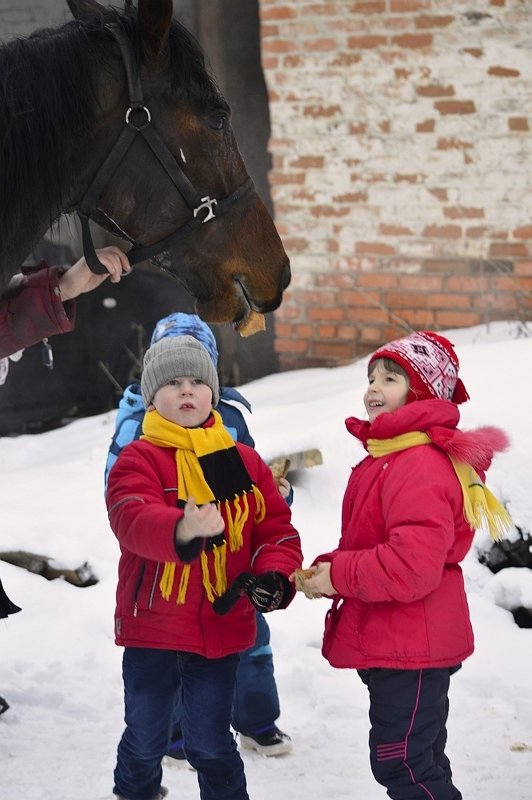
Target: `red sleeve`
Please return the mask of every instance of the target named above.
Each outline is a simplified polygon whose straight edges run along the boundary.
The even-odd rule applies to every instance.
[[[62,302],[59,290],[59,280],[64,270],[56,267],[52,268],[45,267],[26,275],[21,274],[14,277],[0,298],[0,358],[4,357],[30,346],[48,336],[72,331],[75,326],[75,301]]]

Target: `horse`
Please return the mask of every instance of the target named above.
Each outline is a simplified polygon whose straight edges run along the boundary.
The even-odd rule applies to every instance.
[[[123,10],[101,5],[95,0],[66,0],[73,19],[57,27],[40,30],[0,46],[0,127],[3,139],[0,160],[0,289],[5,285],[52,223],[64,214],[78,213],[82,223],[84,255],[94,271],[101,271],[92,242],[89,219],[132,244],[130,262],[152,258],[178,278],[195,297],[198,314],[207,321],[232,322],[243,328],[253,312],[263,314],[278,308],[290,279],[289,261],[274,223],[247,173],[230,122],[230,107],[206,67],[204,54],[194,37],[174,18],[172,0],[125,0]]]

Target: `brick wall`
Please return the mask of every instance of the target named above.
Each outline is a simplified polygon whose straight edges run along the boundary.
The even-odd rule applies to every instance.
[[[282,307],[276,314],[276,346],[283,369],[340,364],[371,351],[377,344],[415,328],[465,327],[499,319],[532,320],[532,101],[529,40],[532,18],[530,0],[379,0],[328,2],[305,0],[260,0],[262,59],[270,97],[272,170],[270,176],[277,224],[292,262],[294,276]]]

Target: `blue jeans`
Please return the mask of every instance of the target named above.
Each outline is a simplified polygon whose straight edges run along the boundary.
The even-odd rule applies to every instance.
[[[185,751],[189,762],[197,771],[201,800],[249,800],[243,765],[230,729],[231,711],[238,654],[219,659],[208,659],[191,653],[143,648],[125,648],[123,659],[123,676],[125,696],[125,716],[126,728],[118,745],[113,792],[131,800],[153,800],[160,790],[162,773],[161,761],[166,751],[173,721],[173,710],[179,694],[183,707],[182,724]]]
[[[270,643],[270,629],[263,614],[256,612],[257,633],[255,644],[247,650],[241,653],[237,671],[232,714],[232,725],[236,731],[247,733],[261,729],[274,723],[280,714],[279,698],[274,675],[273,658]],[[180,696],[178,698],[175,710],[173,731],[182,731],[182,709]]]

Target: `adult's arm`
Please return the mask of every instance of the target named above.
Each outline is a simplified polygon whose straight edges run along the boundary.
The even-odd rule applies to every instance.
[[[98,251],[98,256],[109,272],[104,275],[96,275],[91,272],[84,258],[79,259],[70,269],[48,267],[44,262],[41,268],[26,274],[19,274],[14,277],[0,298],[0,358],[6,357],[51,335],[73,331],[75,324],[75,307],[74,298],[97,287],[108,277],[115,283],[120,281],[122,274],[129,272],[130,266],[127,257],[119,248],[112,246]]]

